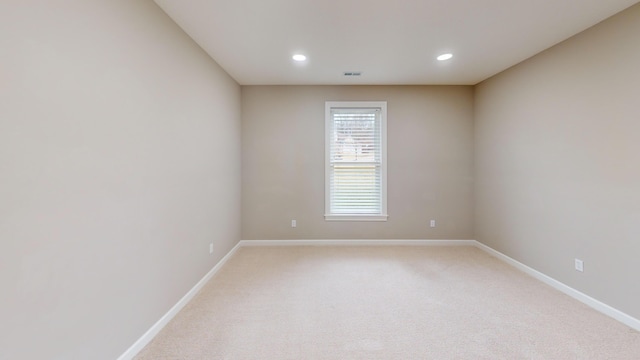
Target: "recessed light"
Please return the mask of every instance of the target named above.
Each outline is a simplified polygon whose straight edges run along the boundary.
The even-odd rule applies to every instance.
[[[307,59],[305,55],[301,54],[296,54],[292,56],[293,60],[301,62],[306,60]]]
[[[444,53],[446,54],[442,54],[437,57],[437,60],[442,61],[448,60],[452,58],[453,56],[453,54],[449,53]]]

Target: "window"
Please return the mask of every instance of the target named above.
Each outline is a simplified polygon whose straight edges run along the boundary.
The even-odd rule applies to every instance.
[[[325,220],[362,221],[387,221],[386,198],[386,102],[326,102],[325,112],[326,116],[325,183]]]

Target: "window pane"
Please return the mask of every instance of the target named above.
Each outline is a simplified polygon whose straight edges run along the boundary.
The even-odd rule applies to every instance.
[[[385,133],[386,102],[326,102],[326,109],[326,207],[325,211],[327,220],[359,220],[386,221],[386,172],[384,143]]]
[[[331,213],[340,214],[376,214],[381,212],[380,183],[380,167],[375,165],[335,165],[331,174],[330,180],[331,194]]]
[[[338,112],[333,113],[332,141],[330,150],[331,156],[331,161],[358,162],[376,162],[380,160],[380,133],[379,118],[376,110],[370,109],[368,113]]]

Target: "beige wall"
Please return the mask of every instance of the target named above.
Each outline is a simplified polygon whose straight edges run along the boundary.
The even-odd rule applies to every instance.
[[[240,87],[201,50],[150,0],[65,1],[3,0],[0,4],[0,269],[0,359],[116,359],[192,288],[240,238]],[[214,254],[209,256],[209,243],[214,242]]]
[[[472,197],[473,89],[468,87],[390,86],[242,86],[242,239],[472,239]],[[324,101],[360,100],[387,101],[388,111],[388,222],[329,222],[324,220]],[[429,228],[429,219],[437,219],[437,228]],[[297,220],[297,228],[290,228],[292,218]]]
[[[630,9],[519,65],[479,85],[476,90],[475,126],[476,200],[475,209],[476,239],[568,285],[640,319],[640,288],[638,284],[640,244],[640,47],[640,4]],[[574,257],[584,260],[585,272],[574,271]]]

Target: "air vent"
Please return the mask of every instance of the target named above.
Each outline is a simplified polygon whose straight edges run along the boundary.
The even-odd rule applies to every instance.
[[[361,76],[362,72],[344,72],[344,76]]]

